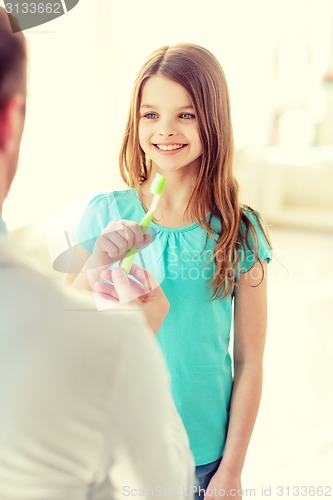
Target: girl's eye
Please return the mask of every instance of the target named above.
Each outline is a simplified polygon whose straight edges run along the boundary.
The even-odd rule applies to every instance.
[[[154,113],[148,113],[144,115],[145,118],[152,119],[156,118],[158,116]]]
[[[180,118],[187,119],[191,119],[195,118],[195,115],[188,113],[182,113],[180,116]]]

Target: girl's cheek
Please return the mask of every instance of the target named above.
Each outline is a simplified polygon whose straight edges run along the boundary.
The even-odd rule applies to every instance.
[[[147,122],[148,121],[140,119],[139,124],[138,128],[139,132],[143,133],[147,130],[148,126],[147,128]]]
[[[142,122],[140,121],[139,120],[138,130],[139,138],[141,142],[141,139],[144,133],[144,127]]]

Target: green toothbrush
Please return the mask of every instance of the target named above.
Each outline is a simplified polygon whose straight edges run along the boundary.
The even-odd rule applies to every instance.
[[[158,203],[161,196],[165,187],[166,181],[166,176],[157,173],[154,179],[151,184],[150,191],[154,195],[153,200],[151,206],[149,210],[144,216],[140,222],[140,226],[143,234],[145,234],[151,222]],[[136,254],[138,250],[134,245],[126,254],[122,262],[120,267],[128,274],[132,266]]]

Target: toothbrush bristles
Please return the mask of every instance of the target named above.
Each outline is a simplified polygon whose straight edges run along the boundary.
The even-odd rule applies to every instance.
[[[152,194],[156,194],[161,195],[164,189],[166,182],[166,176],[156,173],[156,174],[151,184],[150,191]]]

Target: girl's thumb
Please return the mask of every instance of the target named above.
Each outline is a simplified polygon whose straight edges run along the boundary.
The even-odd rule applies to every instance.
[[[126,273],[124,271],[121,267],[117,267],[112,270],[112,276],[113,280],[116,280],[127,277],[126,276]]]

